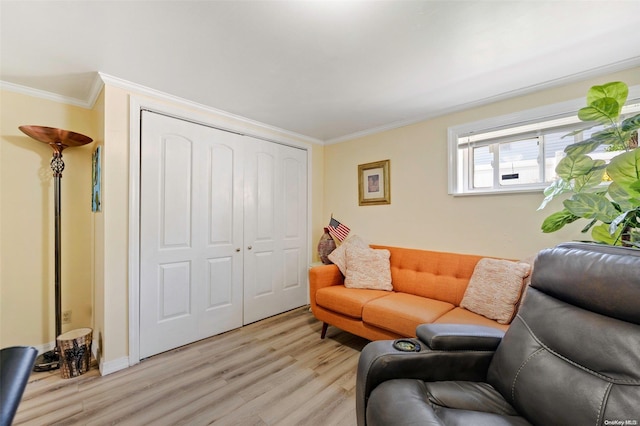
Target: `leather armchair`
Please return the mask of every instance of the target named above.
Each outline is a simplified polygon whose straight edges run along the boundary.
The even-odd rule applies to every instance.
[[[37,356],[37,351],[34,347],[22,346],[16,346],[0,349],[0,426],[7,426],[11,425],[26,386]]]
[[[581,243],[567,243],[540,252],[535,262],[531,285],[527,290],[520,311],[503,337],[498,330],[463,325],[427,324],[417,327],[419,351],[403,352],[394,348],[393,341],[373,341],[362,350],[357,371],[356,406],[358,425],[520,425],[591,424],[595,425],[640,424],[640,250]]]

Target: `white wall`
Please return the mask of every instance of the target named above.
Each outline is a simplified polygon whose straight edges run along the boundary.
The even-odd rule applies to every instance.
[[[578,221],[557,233],[543,234],[539,229],[545,217],[557,210],[561,204],[556,201],[541,212],[535,211],[544,197],[542,193],[508,194],[455,197],[447,194],[447,131],[448,127],[574,99],[585,99],[587,91],[592,85],[618,80],[626,82],[630,86],[640,84],[640,68],[634,69],[587,81],[572,84],[436,118],[412,125],[359,138],[325,147],[325,159],[324,218],[333,213],[335,217],[371,243],[515,258],[527,257],[542,249],[566,240],[591,239],[578,231],[587,223]],[[357,166],[362,163],[391,159],[391,205],[358,206]]]
[[[3,90],[0,96],[0,346],[31,345],[46,349],[55,339],[54,268],[54,182],[50,166],[52,151],[50,147],[27,136],[17,128],[21,125],[40,125],[70,130],[97,139],[97,119],[93,111],[52,101]],[[92,297],[92,222],[96,216],[91,211],[91,159],[96,142],[83,146],[63,150],[65,168],[61,182],[62,269],[62,311],[72,310],[71,324],[63,324],[62,331],[93,326]]]

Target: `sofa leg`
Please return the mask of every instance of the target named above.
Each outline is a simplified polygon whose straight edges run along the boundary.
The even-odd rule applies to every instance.
[[[325,338],[328,327],[328,323],[324,322],[323,323],[321,334],[321,339],[323,339]]]

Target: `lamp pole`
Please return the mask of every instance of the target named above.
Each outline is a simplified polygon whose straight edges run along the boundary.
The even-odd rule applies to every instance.
[[[55,290],[55,332],[56,337],[62,334],[61,269],[61,183],[62,173],[65,167],[61,152],[66,148],[81,146],[92,142],[92,138],[70,131],[42,126],[25,125],[18,127],[21,131],[35,140],[49,145],[53,150],[53,155],[50,163],[54,180],[54,217],[55,231],[54,260],[55,268],[54,272]],[[59,355],[56,347],[52,350],[41,354],[36,360],[34,371],[47,371],[59,368]]]

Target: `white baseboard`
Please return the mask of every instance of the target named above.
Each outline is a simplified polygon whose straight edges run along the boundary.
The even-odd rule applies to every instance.
[[[101,360],[99,366],[100,374],[103,376],[125,369],[129,367],[129,361],[128,357],[122,357],[112,361],[105,362]]]

